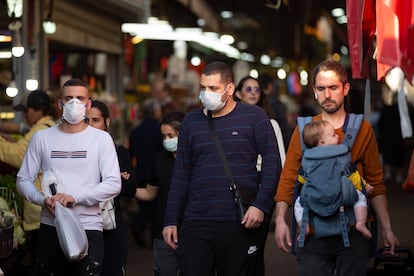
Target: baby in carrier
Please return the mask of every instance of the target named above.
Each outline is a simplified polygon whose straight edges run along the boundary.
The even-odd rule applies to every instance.
[[[338,144],[338,140],[339,138],[335,131],[334,127],[326,120],[322,120],[318,121],[313,121],[306,124],[303,129],[302,136],[304,144],[309,148],[313,148],[319,146],[334,145]],[[367,194],[369,194],[373,191],[373,187],[367,183],[360,176],[357,170],[348,177],[354,186],[358,195],[358,199],[353,206],[354,214],[356,222],[355,227],[363,236],[364,238],[369,239],[373,237],[366,225],[368,213],[367,197],[363,194],[361,185],[364,185]],[[294,207],[295,218],[300,228],[303,212],[303,208],[300,202],[300,196],[298,196],[295,202]],[[299,175],[298,180],[299,184],[305,184],[306,180],[305,178]],[[306,228],[306,233],[309,233],[309,224]]]

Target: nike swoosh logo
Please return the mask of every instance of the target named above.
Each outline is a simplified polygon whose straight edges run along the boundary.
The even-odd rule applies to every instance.
[[[250,255],[257,251],[258,250],[257,246],[250,246],[248,250],[247,254]]]

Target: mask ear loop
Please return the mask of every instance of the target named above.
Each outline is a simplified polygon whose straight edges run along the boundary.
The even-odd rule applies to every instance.
[[[229,83],[228,85],[227,83],[226,87],[221,95],[222,96],[225,92],[226,94],[226,92],[228,88]],[[231,95],[227,95],[227,98],[223,101],[222,102],[226,103],[230,96]]]

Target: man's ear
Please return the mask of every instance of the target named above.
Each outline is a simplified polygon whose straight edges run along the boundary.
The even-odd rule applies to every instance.
[[[350,83],[345,83],[344,86],[344,96],[347,96],[349,92],[350,88]]]
[[[86,104],[86,110],[90,110],[91,108],[92,103],[92,99],[90,98],[89,98]]]
[[[233,95],[235,92],[235,85],[232,81],[232,83],[229,83],[227,86],[227,91],[229,95]]]

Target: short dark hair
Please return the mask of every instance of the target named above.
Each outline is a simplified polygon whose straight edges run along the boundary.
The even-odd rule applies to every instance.
[[[63,87],[74,86],[81,86],[86,88],[87,90],[88,88],[87,84],[83,81],[83,80],[75,78],[74,78],[67,80],[63,85]]]
[[[320,71],[334,71],[338,76],[340,80],[343,85],[347,83],[348,83],[348,74],[346,68],[340,63],[336,61],[330,60],[325,60],[318,64],[314,69],[312,75],[312,82],[314,87],[315,85],[316,77]]]
[[[234,82],[234,77],[232,72],[230,68],[226,63],[218,61],[210,63],[203,69],[202,74],[208,76],[216,74],[220,74],[221,80],[222,82],[226,83],[230,83]]]
[[[160,124],[161,125],[167,125],[171,126],[174,130],[179,131],[179,129],[181,125],[181,123],[185,116],[185,114],[181,112],[171,112],[167,114],[166,114],[162,120]]]
[[[19,104],[13,107],[14,110],[19,111],[27,111],[27,108],[31,108],[35,110],[39,110],[45,115],[50,115],[52,110],[52,106],[51,104],[52,100],[50,96],[48,95],[46,91],[39,89],[38,89],[31,92],[27,95],[25,95]]]

